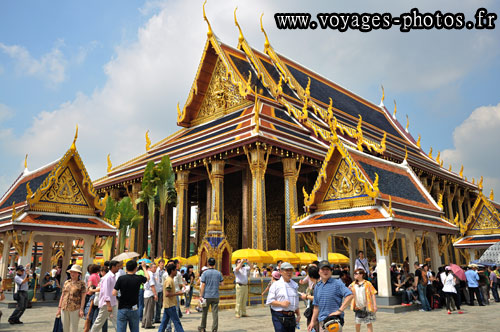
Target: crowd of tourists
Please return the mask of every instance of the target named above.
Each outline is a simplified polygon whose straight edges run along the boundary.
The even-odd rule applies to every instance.
[[[189,314],[195,285],[199,284],[199,300],[195,310],[202,313],[199,332],[206,332],[208,312],[212,312],[211,332],[218,331],[219,288],[224,282],[223,274],[215,269],[216,261],[210,257],[207,264],[196,274],[191,264],[181,268],[179,260],[150,262],[130,260],[125,264],[121,261],[108,261],[102,266],[94,264],[89,265],[85,274],[75,260],[65,269],[69,279],[61,286],[57,276],[61,274],[61,269],[56,267],[39,281],[42,298],[49,292],[54,292],[59,305],[55,316],[61,318],[64,331],[76,332],[81,318],[85,319],[84,332],[107,331],[109,322],[116,331],[139,331],[139,325],[146,329],[156,329],[160,332],[171,331],[183,332],[181,317]],[[355,313],[354,324],[358,332],[364,324],[368,331],[373,331],[373,323],[376,319],[377,270],[375,265],[369,263],[361,250],[355,262],[352,276],[348,267],[333,266],[327,261],[316,261],[309,265],[295,268],[291,263],[278,261],[276,266],[269,265],[263,271],[272,278],[261,296],[267,295],[266,304],[270,307],[272,323],[276,332],[291,332],[300,328],[301,318],[305,318],[308,332],[339,331],[344,324],[344,312],[349,306]],[[407,258],[402,265],[393,263],[390,268],[392,295],[400,297],[402,306],[419,305],[422,312],[445,307],[448,315],[455,311],[461,315],[463,304],[486,306],[491,301],[500,302],[498,291],[500,272],[496,267],[481,267],[471,264],[463,269],[453,264],[439,267],[434,271],[429,264],[414,263],[414,273],[410,273],[410,266]],[[249,279],[255,276],[256,266],[251,266],[247,260],[237,259],[233,268],[236,295],[235,318],[248,317],[247,310]],[[28,301],[29,266],[17,266],[14,280],[16,285],[15,298],[18,305],[8,320],[10,324],[23,324],[20,320]],[[307,304],[301,315],[300,300]],[[299,284],[305,285],[306,292],[299,292]],[[297,284],[292,278],[301,277]]]

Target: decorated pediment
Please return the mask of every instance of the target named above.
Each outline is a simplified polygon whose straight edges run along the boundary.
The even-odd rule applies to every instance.
[[[469,216],[461,228],[467,230],[465,235],[492,234],[500,234],[500,215],[495,207],[484,195],[483,195],[481,191],[474,205]]]
[[[42,184],[35,188],[30,188],[30,182],[26,183],[27,193],[26,199],[30,210],[34,211],[75,214],[84,215],[95,215],[96,212],[101,213],[105,208],[104,200],[100,198],[94,189],[85,167],[75,147],[76,135],[75,139],[71,147],[61,159],[57,163],[50,173],[46,176]]]
[[[83,194],[81,189],[76,180],[69,167],[66,167],[63,171],[59,177],[55,182],[45,193],[40,199],[40,202],[47,202],[65,204],[69,204],[81,206],[88,207],[89,205]]]
[[[237,108],[246,102],[246,100],[239,92],[238,87],[231,82],[226,68],[220,59],[218,59],[209,84],[208,88],[197,115],[191,122],[192,125],[196,125],[222,116]]]
[[[304,191],[304,203],[308,210],[324,211],[328,210],[374,205],[374,198],[379,195],[378,184],[378,175],[373,183],[364,175],[350,154],[348,150],[338,138],[333,138],[331,144],[319,173],[314,187],[310,194]]]

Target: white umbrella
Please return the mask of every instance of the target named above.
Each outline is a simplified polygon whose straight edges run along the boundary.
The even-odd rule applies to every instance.
[[[132,258],[140,256],[141,255],[135,252],[124,252],[112,258],[112,260],[118,261],[122,261],[128,259],[132,259]]]
[[[500,242],[497,242],[489,247],[483,254],[480,258],[478,262],[484,262],[493,263],[497,265],[500,265]]]

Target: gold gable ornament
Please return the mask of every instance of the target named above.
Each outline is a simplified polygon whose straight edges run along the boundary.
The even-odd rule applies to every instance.
[[[88,204],[73,176],[71,172],[68,167],[67,167],[58,179],[40,199],[41,202],[52,202],[56,203],[69,204],[82,205],[88,207]]]

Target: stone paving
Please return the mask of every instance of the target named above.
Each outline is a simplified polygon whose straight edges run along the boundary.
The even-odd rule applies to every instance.
[[[483,307],[475,306],[464,306],[465,313],[461,315],[454,313],[449,316],[443,308],[429,312],[414,311],[400,314],[382,313],[377,313],[377,320],[374,324],[374,331],[381,331],[411,332],[450,331],[500,331],[499,323],[500,303],[492,303],[488,306]],[[256,306],[247,308],[248,318],[234,318],[234,310],[222,310],[219,314],[219,331],[223,332],[266,331],[273,331],[270,315],[268,307]],[[2,307],[3,314],[0,324],[0,331],[20,332],[24,331],[51,332],[57,307],[53,306],[40,306],[27,310],[22,318],[24,325],[9,325],[6,320],[13,310]],[[181,320],[185,331],[196,331],[201,318],[200,312],[184,316]],[[346,316],[346,323],[343,332],[355,332],[353,312],[347,311]],[[305,332],[307,328],[303,319],[300,331]],[[141,329],[141,331],[156,331],[159,324],[155,324],[156,329]],[[211,313],[209,313],[208,325],[209,329],[211,325]],[[79,331],[83,331],[83,320],[81,320]],[[362,331],[366,331],[366,327],[362,327]],[[115,331],[111,326],[109,331]]]

